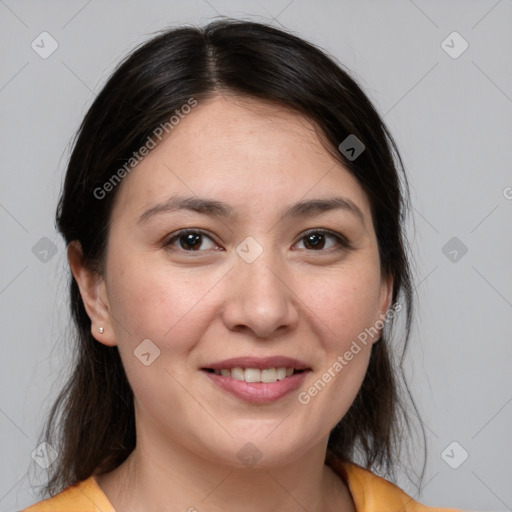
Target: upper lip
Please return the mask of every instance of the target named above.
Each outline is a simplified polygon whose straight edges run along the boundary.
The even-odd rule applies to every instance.
[[[232,358],[209,364],[202,369],[209,369],[218,370],[236,368],[254,368],[261,369],[285,367],[286,368],[293,368],[297,370],[306,370],[311,368],[304,362],[297,359],[284,356],[270,356],[262,358],[250,357],[240,357]]]

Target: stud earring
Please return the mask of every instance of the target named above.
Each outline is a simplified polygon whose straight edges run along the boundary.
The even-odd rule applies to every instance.
[[[103,327],[99,327],[98,330],[98,331],[101,335],[104,331],[104,328]]]

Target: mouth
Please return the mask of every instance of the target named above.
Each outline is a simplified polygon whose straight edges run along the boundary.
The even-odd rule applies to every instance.
[[[281,399],[302,385],[307,375],[312,369],[304,362],[291,358],[278,356],[265,358],[235,358],[211,364],[200,369],[216,388],[228,393],[243,401],[255,404],[269,403]]]
[[[259,368],[249,368],[235,367],[233,368],[225,368],[219,369],[207,368],[203,368],[204,371],[229,378],[239,381],[244,381],[248,383],[272,383],[280,381],[297,374],[309,371],[306,369],[298,369],[291,367],[274,367],[261,369]]]

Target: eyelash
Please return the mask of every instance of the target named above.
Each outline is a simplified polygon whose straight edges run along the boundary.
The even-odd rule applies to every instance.
[[[333,231],[322,228],[308,230],[300,237],[299,242],[303,241],[306,238],[311,235],[316,234],[324,235],[332,237],[337,242],[338,246],[337,248],[314,250],[307,250],[308,252],[317,253],[327,252],[329,253],[353,249],[353,248],[349,241],[342,235]],[[189,253],[200,253],[205,251],[203,250],[188,250],[180,248],[176,248],[172,247],[175,241],[178,241],[180,237],[190,234],[202,235],[206,237],[215,243],[215,242],[209,234],[200,229],[185,229],[179,231],[164,243],[164,247],[173,250],[177,250]]]

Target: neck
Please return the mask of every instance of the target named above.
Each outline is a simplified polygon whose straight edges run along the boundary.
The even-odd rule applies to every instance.
[[[138,431],[137,446],[124,463],[112,472],[95,477],[117,512],[128,510],[135,512],[151,510],[181,510],[190,512],[207,511],[236,510],[242,512],[271,511],[288,512],[300,510],[330,512],[356,512],[347,484],[324,463],[326,443],[321,443],[292,463],[267,467],[236,467],[225,465],[192,452],[180,445],[171,445],[167,439],[164,447]]]

